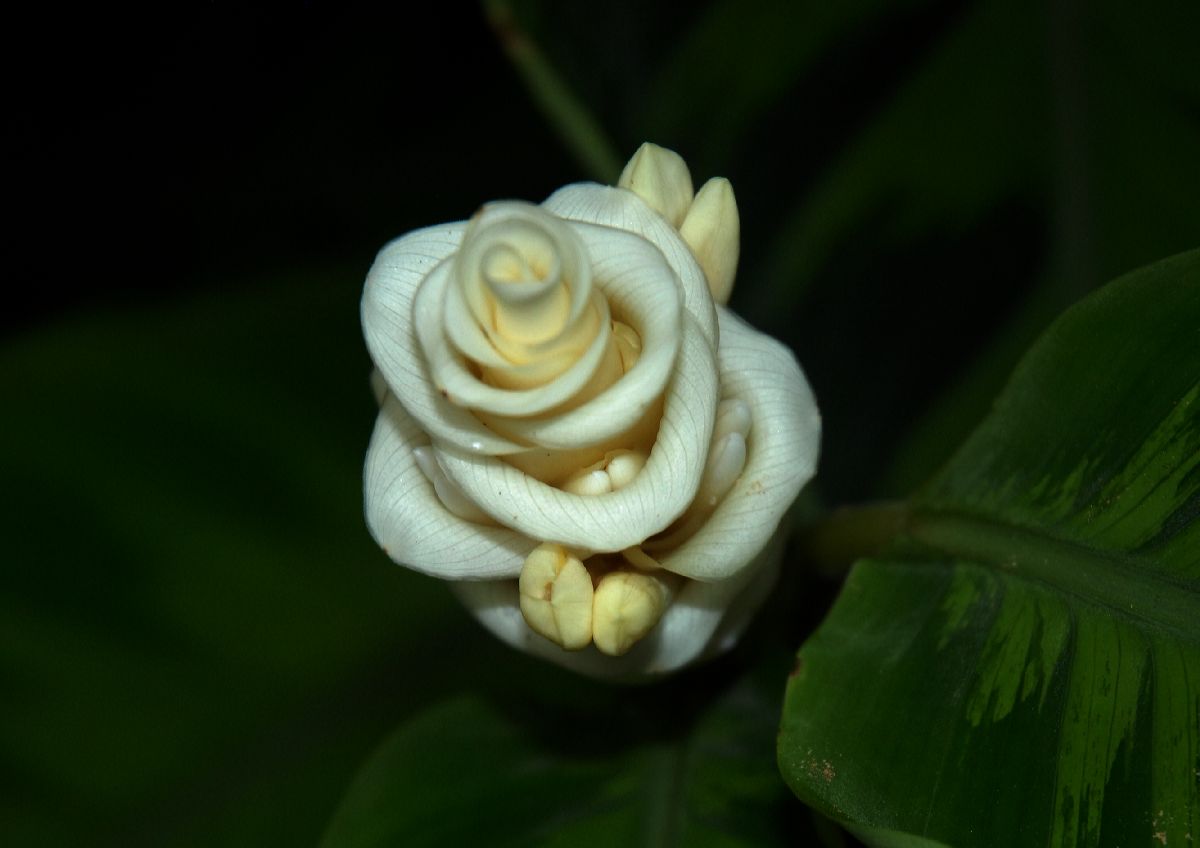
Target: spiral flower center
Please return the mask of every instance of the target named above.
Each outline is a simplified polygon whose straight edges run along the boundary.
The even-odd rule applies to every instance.
[[[585,250],[568,227],[535,207],[510,202],[487,207],[472,220],[455,263],[451,298],[460,300],[468,315],[450,307],[445,314],[446,332],[487,385],[512,389],[524,389],[547,385],[576,365],[594,345],[593,360],[600,361],[608,342],[607,303],[594,288]],[[563,394],[571,394],[580,387],[572,384]],[[589,361],[583,367],[594,370],[596,363]]]
[[[527,345],[537,345],[553,339],[564,330],[570,310],[570,294],[561,277],[556,256],[552,255],[549,261],[541,257],[527,257],[511,245],[496,245],[484,256],[482,273],[492,298],[493,313],[492,326],[497,334],[510,341]]]
[[[504,452],[504,460],[549,485],[560,486],[617,449],[633,455],[639,468],[653,442],[661,406],[652,400],[641,405],[642,413],[598,438],[578,441],[567,449],[546,446],[536,435],[537,428],[573,412],[603,394],[636,365],[643,352],[643,337],[634,327],[614,317],[603,286],[596,283],[585,243],[568,223],[531,204],[510,202],[487,205],[470,222],[456,257],[421,287],[415,308],[421,317],[437,318],[440,328],[418,321],[418,333],[437,386],[446,400],[467,410],[495,434],[527,448]],[[567,486],[574,493],[612,491],[628,482],[627,459],[605,485]]]

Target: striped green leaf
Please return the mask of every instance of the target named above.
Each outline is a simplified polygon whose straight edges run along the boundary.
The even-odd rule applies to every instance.
[[[906,532],[882,556],[856,564],[831,615],[802,648],[787,693],[778,752],[782,772],[797,795],[878,845],[1188,845],[1200,839],[1200,398],[1200,251],[1192,251],[1121,278],[1063,315],[1028,353],[988,417],[936,478],[913,498]]]

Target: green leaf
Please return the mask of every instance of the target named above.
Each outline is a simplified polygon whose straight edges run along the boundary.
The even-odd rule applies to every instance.
[[[832,449],[865,458],[852,468],[831,456],[830,469],[853,478],[884,473],[875,493],[901,494],[924,482],[979,420],[1023,351],[1062,310],[1100,283],[1152,260],[1193,246],[1200,224],[1200,128],[1200,63],[1188,59],[1200,9],[1196,4],[1153,4],[1153,11],[1135,15],[1122,3],[1035,3],[977,0],[964,6],[897,83],[894,94],[835,150],[836,155],[779,219],[760,275],[764,283],[734,302],[755,325],[783,334],[798,306],[841,294],[842,312],[826,319],[835,328],[837,344],[825,343],[845,361],[844,349],[919,347],[926,313],[943,308],[942,327],[959,320],[971,329],[950,358],[936,351],[927,368],[914,368],[910,359],[875,367],[873,385],[845,412],[836,393],[825,406]],[[896,448],[873,455],[837,444],[856,439],[865,422],[889,421],[894,432],[897,400],[929,390],[916,381],[931,372],[948,381],[946,392],[920,413]],[[891,297],[912,306],[893,306],[882,329],[865,320],[852,340],[844,334],[867,305]],[[863,378],[835,361],[825,384],[836,387]],[[966,243],[969,273],[945,261]],[[999,239],[1004,250],[976,257]],[[821,346],[803,359],[811,371]],[[881,443],[873,429],[859,442]],[[942,292],[929,283],[941,277],[947,281]],[[992,297],[996,307],[979,309]]]
[[[788,688],[778,752],[782,772],[797,795],[879,845],[1025,845],[1185,845],[1200,832],[1200,364],[1200,251],[1192,251],[1124,277],[1065,313],[1026,355],[994,409],[941,473],[913,498],[906,532],[886,552],[855,566],[831,615],[803,647]]]
[[[713,667],[649,689],[619,690],[588,683],[555,669],[550,679],[560,695],[529,698],[530,679],[522,674],[519,693],[508,683],[506,699],[472,697],[449,700],[402,725],[361,769],[330,825],[322,848],[379,848],[396,845],[711,846],[813,844],[813,822],[789,797],[773,766],[774,716],[779,700],[773,684],[787,664],[778,656],[763,673],[746,678],[712,697]]]

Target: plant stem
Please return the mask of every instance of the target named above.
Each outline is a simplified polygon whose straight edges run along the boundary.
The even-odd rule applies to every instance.
[[[484,0],[485,14],[503,50],[522,77],[534,100],[567,146],[592,178],[605,184],[614,184],[620,172],[621,161],[600,125],[553,67],[537,45],[519,25],[508,0]]]
[[[841,577],[857,559],[875,555],[906,528],[910,514],[909,504],[903,501],[888,501],[839,508],[803,532],[798,539],[799,548],[820,575]]]

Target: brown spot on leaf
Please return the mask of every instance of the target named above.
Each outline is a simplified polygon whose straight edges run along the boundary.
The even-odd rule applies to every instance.
[[[837,776],[836,770],[829,759],[818,759],[812,756],[811,748],[802,764],[810,778],[815,780],[820,779],[830,785]]]

